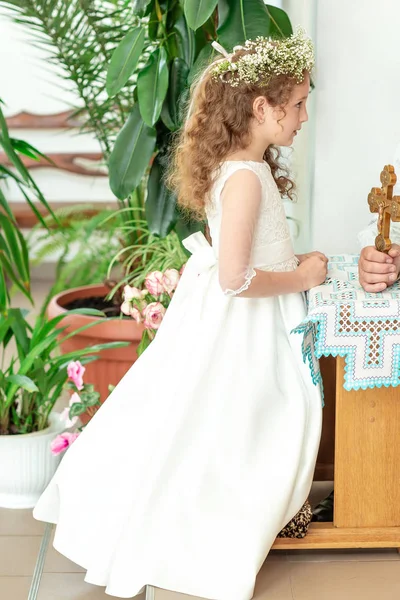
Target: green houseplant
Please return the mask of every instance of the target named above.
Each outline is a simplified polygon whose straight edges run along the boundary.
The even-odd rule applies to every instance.
[[[49,451],[51,441],[65,429],[65,424],[54,408],[67,382],[69,361],[79,358],[84,364],[97,359],[96,355],[104,346],[94,346],[63,355],[58,352],[60,341],[60,331],[58,327],[64,316],[48,320],[44,317],[37,317],[32,327],[28,321],[26,312],[18,308],[9,308],[6,313],[0,316],[0,345],[3,363],[6,349],[13,341],[16,349],[0,368],[0,507],[11,508],[28,508],[33,507],[53,475],[59,463],[59,457],[51,455]],[[122,343],[116,342],[107,347],[119,347]],[[102,314],[96,311],[90,311],[98,316]]]
[[[135,85],[135,76],[112,98],[108,97],[106,91],[107,68],[114,50],[124,36],[138,21],[130,2],[122,0],[88,2],[73,0],[67,3],[62,0],[41,0],[37,2],[1,2],[0,6],[12,12],[16,20],[25,26],[35,35],[37,40],[48,52],[50,61],[62,66],[68,80],[76,91],[80,107],[77,111],[80,115],[84,129],[93,132],[99,141],[104,154],[104,161],[108,161],[116,137],[132,107]],[[120,243],[115,252],[119,263],[125,263],[132,252],[136,252],[135,268],[147,261],[151,251],[152,261],[156,259],[155,250],[160,248],[159,256],[162,263],[171,262],[166,267],[176,265],[175,253],[181,257],[183,252],[177,236],[174,232],[166,245],[158,246],[146,223],[144,211],[144,195],[145,185],[143,182],[129,197],[118,201],[118,208],[108,222],[115,227],[115,239]],[[75,347],[84,347],[89,343],[97,344],[117,339],[131,341],[130,349],[120,352],[116,350],[101,353],[102,362],[88,365],[88,375],[92,381],[101,381],[98,385],[104,399],[108,392],[108,383],[115,384],[136,358],[135,350],[142,336],[142,327],[128,319],[120,323],[106,319],[103,327],[94,327],[87,332],[90,337],[76,336],[74,340]],[[64,308],[70,301],[88,306],[109,294],[110,285],[98,282],[97,286],[79,287],[66,297],[55,297],[48,308],[53,317],[69,310]],[[91,321],[91,317],[71,314],[66,317],[69,327],[79,328]],[[141,57],[142,64],[146,59],[145,51]],[[69,240],[78,232],[70,232]],[[119,308],[120,302],[117,297],[115,301]],[[68,352],[72,347],[63,348]],[[72,319],[78,319],[73,325]],[[108,368],[108,375],[103,374]],[[74,276],[70,281],[73,285]]]
[[[11,138],[0,106],[0,145],[14,166],[13,172],[0,164],[0,174],[4,184],[0,189],[0,369],[0,507],[25,508],[33,506],[55,471],[59,458],[49,455],[49,446],[53,438],[66,427],[53,409],[67,380],[68,359],[80,358],[85,364],[95,360],[99,350],[125,346],[121,341],[80,349],[66,356],[60,355],[59,348],[60,325],[68,339],[80,332],[69,332],[62,326],[63,316],[49,320],[42,315],[32,319],[28,317],[28,311],[13,307],[12,288],[18,289],[33,303],[30,288],[29,254],[27,245],[7,201],[4,180],[13,179],[20,188],[26,199],[45,227],[46,223],[34,204],[31,195],[49,210],[48,205],[36,184],[21,161],[21,154],[37,157],[41,153],[25,142]],[[75,311],[99,317],[104,316],[102,312],[86,309]]]
[[[37,42],[46,49],[50,61],[63,67],[65,77],[76,91],[80,106],[78,110],[85,130],[92,131],[100,143],[110,174],[110,186],[118,201],[118,209],[124,224],[121,237],[121,255],[127,256],[133,247],[146,246],[150,233],[162,239],[174,229],[179,236],[173,238],[178,249],[178,240],[202,226],[183,219],[176,207],[175,199],[164,185],[165,171],[168,165],[168,153],[173,133],[179,129],[182,121],[182,113],[189,87],[198,72],[213,55],[211,41],[217,39],[228,49],[258,35],[287,36],[293,32],[286,12],[259,0],[95,0],[5,0],[0,0],[0,6],[8,10],[17,22],[27,26]],[[134,274],[146,268],[146,260],[137,259]]]
[[[6,278],[32,302],[30,287],[30,269],[27,243],[20,232],[16,221],[5,195],[7,182],[10,180],[14,181],[42,225],[46,228],[46,223],[35,205],[34,200],[38,201],[52,216],[58,226],[58,221],[35,182],[21,160],[21,154],[36,159],[43,155],[35,148],[23,140],[12,138],[9,133],[5,118],[1,106],[2,102],[0,98],[0,148],[5,154],[15,169],[10,169],[0,163],[0,313],[4,313],[9,305],[10,300],[9,287],[6,282]]]

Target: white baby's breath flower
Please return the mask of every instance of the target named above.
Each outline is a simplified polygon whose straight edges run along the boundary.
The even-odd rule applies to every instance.
[[[294,78],[300,84],[303,80],[305,71],[310,72],[314,65],[313,45],[311,39],[306,36],[305,31],[299,27],[290,37],[281,39],[258,37],[254,40],[246,40],[244,46],[235,46],[233,53],[243,49],[248,53],[239,57],[237,61],[233,62],[229,59],[221,61],[212,69],[212,73],[215,78],[219,78],[233,86],[237,86],[242,82],[249,84],[266,85],[273,76],[283,74]]]

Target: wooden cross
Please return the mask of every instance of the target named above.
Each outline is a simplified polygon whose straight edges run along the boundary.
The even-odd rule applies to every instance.
[[[378,234],[375,240],[375,246],[379,251],[387,253],[391,249],[390,230],[390,221],[396,222],[400,222],[400,196],[393,196],[393,188],[396,183],[397,179],[393,165],[386,165],[381,173],[380,178],[382,184],[382,188],[372,188],[368,196],[368,202],[371,212],[378,213]]]

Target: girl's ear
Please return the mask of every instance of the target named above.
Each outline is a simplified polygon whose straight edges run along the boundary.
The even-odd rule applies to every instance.
[[[255,98],[253,102],[253,113],[255,118],[260,124],[264,122],[267,116],[268,110],[270,108],[265,97],[264,96],[260,96]]]

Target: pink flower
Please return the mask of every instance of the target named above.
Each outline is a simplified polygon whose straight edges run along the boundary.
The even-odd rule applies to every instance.
[[[153,296],[157,296],[164,292],[164,287],[162,282],[163,278],[163,274],[159,271],[154,271],[148,275],[145,280],[145,285],[147,289]]]
[[[130,316],[131,307],[131,303],[130,302],[125,300],[121,306],[121,312],[127,316]]]
[[[83,388],[83,375],[86,369],[82,365],[79,361],[71,361],[68,365],[67,371],[68,377],[76,386],[79,391]]]
[[[148,291],[146,290],[141,290],[135,287],[132,287],[128,285],[127,284],[124,288],[123,296],[125,301],[129,301],[134,299],[141,300],[147,295]]]
[[[161,303],[157,302],[153,302],[148,305],[143,311],[144,321],[144,325],[146,329],[158,329],[160,326],[166,311],[165,307]]]
[[[70,419],[69,415],[70,409],[74,403],[81,403],[81,399],[79,395],[75,392],[71,395],[71,396],[68,407],[64,408],[63,412],[61,413],[60,418],[66,422],[66,427],[69,428],[73,427],[77,422],[79,418],[80,417],[76,416],[71,419]]]
[[[170,294],[175,290],[177,286],[180,279],[180,275],[177,269],[167,269],[164,274],[163,276],[162,283],[165,290]]]
[[[57,436],[51,443],[51,451],[53,455],[58,455],[66,449],[76,440],[80,433],[74,433],[66,432]]]
[[[142,322],[142,316],[140,310],[134,306],[128,301],[124,301],[122,305],[121,306],[121,310],[125,315],[130,316],[135,320],[138,324]]]
[[[130,315],[139,325],[142,321],[142,315],[140,311],[135,307],[131,307]]]

